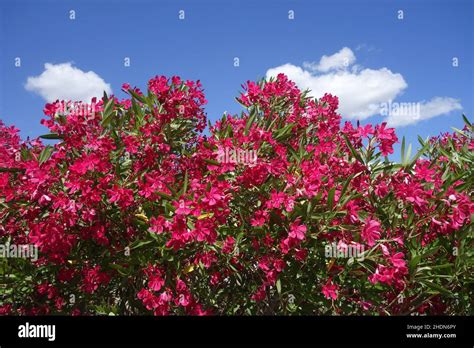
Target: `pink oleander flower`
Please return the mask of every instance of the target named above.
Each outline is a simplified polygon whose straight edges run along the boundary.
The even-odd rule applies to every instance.
[[[322,292],[326,299],[329,299],[336,300],[338,296],[338,293],[339,287],[333,283],[331,279],[322,287]]]
[[[376,241],[380,238],[381,228],[380,230],[381,223],[375,219],[369,218],[365,221],[361,234],[362,240],[366,242],[369,246],[374,246]]]
[[[178,215],[188,215],[191,213],[192,209],[190,208],[192,205],[192,201],[187,201],[183,199],[182,199],[177,202],[173,202],[173,205],[177,208],[175,212]]]

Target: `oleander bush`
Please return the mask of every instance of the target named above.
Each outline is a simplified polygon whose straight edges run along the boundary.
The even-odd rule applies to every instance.
[[[420,150],[412,156],[403,143],[400,164],[387,159],[398,139],[394,130],[385,124],[361,126],[340,120],[337,97],[328,94],[318,100],[310,97],[282,74],[273,80],[247,83],[237,100],[245,108],[240,116],[225,115],[206,130],[205,97],[200,83],[177,78],[156,77],[150,80],[146,94],[124,83],[123,89],[130,98],[122,100],[107,95],[80,110],[62,101],[46,105],[42,122],[51,131],[38,139],[22,141],[16,128],[0,125],[0,244],[32,245],[38,248],[38,259],[5,257],[0,259],[0,313],[6,315],[66,314],[71,315],[252,315],[268,314],[355,315],[473,314],[473,148],[473,128],[466,117],[464,129],[425,140],[419,138]],[[253,161],[225,157],[230,153],[253,153]],[[343,257],[351,247],[360,251],[357,257]]]

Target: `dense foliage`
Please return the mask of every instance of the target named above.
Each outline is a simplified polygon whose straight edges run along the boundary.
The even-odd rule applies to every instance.
[[[368,314],[372,315],[445,314],[473,314],[473,280],[473,128],[467,119],[465,129],[420,142],[421,150],[412,157],[402,141],[402,162],[393,164],[387,157],[398,140],[394,130],[383,124],[362,126],[340,121],[337,97],[326,95],[318,100],[310,98],[282,74],[274,80],[247,83],[237,101],[245,108],[240,116],[225,115],[205,133],[206,119],[203,106],[206,102],[200,83],[158,76],[149,81],[147,94],[124,84],[130,99],[105,98],[82,109],[60,102],[45,105],[43,124],[50,129],[48,145],[40,139],[22,141],[16,128],[0,125],[0,244],[32,244],[38,247],[39,259],[0,258],[0,314],[158,314]],[[364,252],[358,257],[328,256],[326,247],[335,243],[339,252],[355,246]],[[255,154],[256,161],[222,160],[230,151]]]

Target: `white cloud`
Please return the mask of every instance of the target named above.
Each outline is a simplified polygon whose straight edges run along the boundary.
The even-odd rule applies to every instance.
[[[330,56],[322,56],[318,64],[305,62],[304,67],[310,70],[318,71],[323,72],[327,72],[333,70],[345,69],[351,65],[355,62],[356,58],[354,54],[350,48],[344,47],[338,52]]]
[[[363,68],[355,63],[356,57],[350,48],[345,47],[334,55],[322,57],[318,63],[305,63],[300,67],[289,63],[274,68],[268,69],[266,74],[267,78],[275,76],[279,73],[284,73],[302,89],[310,89],[312,97],[321,98],[326,92],[339,97],[339,111],[345,118],[362,120],[377,115],[381,115],[381,105],[394,100],[402,94],[408,86],[403,76],[399,73],[395,73],[386,67],[375,69]],[[412,124],[424,119],[428,119],[461,108],[459,101],[451,98],[443,97],[437,97],[428,102],[421,102],[419,116],[410,118],[410,113],[397,115],[393,114],[386,114],[386,121],[394,125],[403,125]]]
[[[409,107],[403,107],[402,102],[395,111],[392,107],[392,112],[387,116],[386,120],[390,126],[395,127],[404,126],[417,123],[418,121],[430,119],[434,117],[447,114],[455,110],[461,110],[462,106],[458,99],[447,97],[435,97],[428,101],[423,101]]]
[[[379,70],[365,69],[358,72],[338,71],[320,75],[312,73],[297,66],[289,64],[267,70],[267,77],[275,76],[279,73],[284,73],[302,89],[311,89],[311,94],[315,97],[321,97],[326,93],[330,93],[339,97],[340,103],[339,111],[344,117],[352,119],[365,119],[378,113],[382,102],[395,99],[407,87],[407,85],[401,74],[395,74],[385,68]]]
[[[70,63],[54,64],[46,63],[44,66],[45,70],[38,76],[28,77],[25,87],[28,91],[36,92],[48,102],[52,102],[58,99],[63,100],[90,102],[92,97],[102,97],[104,90],[109,95],[112,91],[110,84],[106,83],[99,75],[92,71],[85,72],[74,66]]]

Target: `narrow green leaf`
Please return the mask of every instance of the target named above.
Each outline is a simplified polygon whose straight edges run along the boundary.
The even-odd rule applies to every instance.
[[[438,269],[450,268],[454,267],[454,264],[450,263],[446,263],[446,264],[431,266],[432,271],[433,270]]]
[[[165,192],[156,191],[156,194],[163,198],[167,199],[168,200],[173,200],[173,197],[168,194],[164,193]]]
[[[310,215],[312,211],[312,201],[309,201],[307,205],[306,216],[309,217],[310,217]]]
[[[328,200],[327,198],[328,206],[331,210],[333,207],[335,192],[336,188],[334,187],[330,189],[328,193]]]
[[[354,157],[356,159],[361,163],[364,163],[361,156],[358,154],[352,145],[350,141],[344,133],[343,136],[343,137],[347,146]]]
[[[139,241],[135,242],[130,246],[130,250],[133,250],[149,244],[153,242],[152,240],[146,240],[144,241]]]
[[[51,134],[46,134],[39,136],[39,138],[53,140],[57,140],[62,139],[62,136],[59,135],[55,133],[49,133]]]
[[[420,282],[436,292],[436,293],[440,293],[449,296],[453,296],[453,293],[447,289],[439,285],[429,281],[425,280],[421,281]]]
[[[455,127],[451,127],[454,131],[464,136],[466,136],[466,134],[464,133],[465,132]]]
[[[406,162],[405,145],[405,136],[403,136],[402,141],[402,155],[401,153],[402,163],[405,164]]]
[[[416,268],[421,259],[421,255],[414,255],[412,259],[410,260],[409,264],[409,268],[412,273]]]
[[[210,159],[204,159],[205,162],[209,164],[215,165],[219,165],[221,164],[217,161]]]
[[[462,116],[464,121],[467,126],[472,127],[472,125],[465,115],[463,114]]]
[[[406,155],[406,161],[404,163],[405,165],[408,164],[409,159],[410,161],[412,149],[412,144],[410,143],[408,147],[408,149]]]
[[[413,166],[420,156],[421,157],[424,153],[425,155],[426,150],[429,148],[430,144],[428,141],[426,144],[425,142],[423,146],[411,160],[408,166],[409,168],[413,167]]]
[[[281,282],[279,278],[276,282],[276,287],[278,294],[281,294]]]
[[[278,130],[274,136],[272,137],[276,140],[282,140],[286,137],[291,134],[291,131],[295,125],[294,123],[289,123],[284,127]]]
[[[104,117],[106,117],[108,116],[112,113],[114,104],[114,99],[109,99],[111,100],[108,100],[104,108],[104,112],[103,110]]]
[[[340,198],[342,198],[346,192],[347,189],[352,180],[357,174],[351,174],[353,175],[349,176],[344,184],[340,194]]]
[[[132,108],[136,117],[139,122],[136,123],[138,124],[136,125],[141,126],[143,123],[144,116],[142,110],[138,104],[133,98],[132,101]]]
[[[146,101],[145,97],[140,95],[133,90],[131,89],[128,90],[128,91],[132,96],[134,98],[142,103],[146,103]]]
[[[188,175],[188,171],[187,169],[185,173],[184,180],[182,194],[186,194],[188,185],[188,180],[189,182]]]
[[[422,137],[418,135],[418,140],[421,146],[423,147],[425,146],[425,142]]]
[[[113,269],[114,269],[119,272],[122,276],[126,276],[128,273],[126,268],[118,264],[110,264],[109,266]]]
[[[52,154],[54,148],[50,146],[48,146],[44,148],[40,154],[38,160],[40,165],[47,161],[50,157]]]
[[[113,110],[114,103],[114,99],[113,98],[109,100],[108,100],[104,108],[103,114],[102,117],[102,121],[101,123],[103,127],[107,127],[110,123],[111,121],[111,117]]]
[[[401,146],[401,160],[404,165],[406,162],[405,151],[405,147],[406,143],[405,136],[403,136]]]
[[[250,128],[254,122],[255,119],[257,114],[255,109],[251,109],[253,110],[251,111],[244,130],[244,135],[247,135]]]
[[[6,168],[2,167],[1,169],[0,167],[0,172],[23,172],[26,170],[19,168]]]

